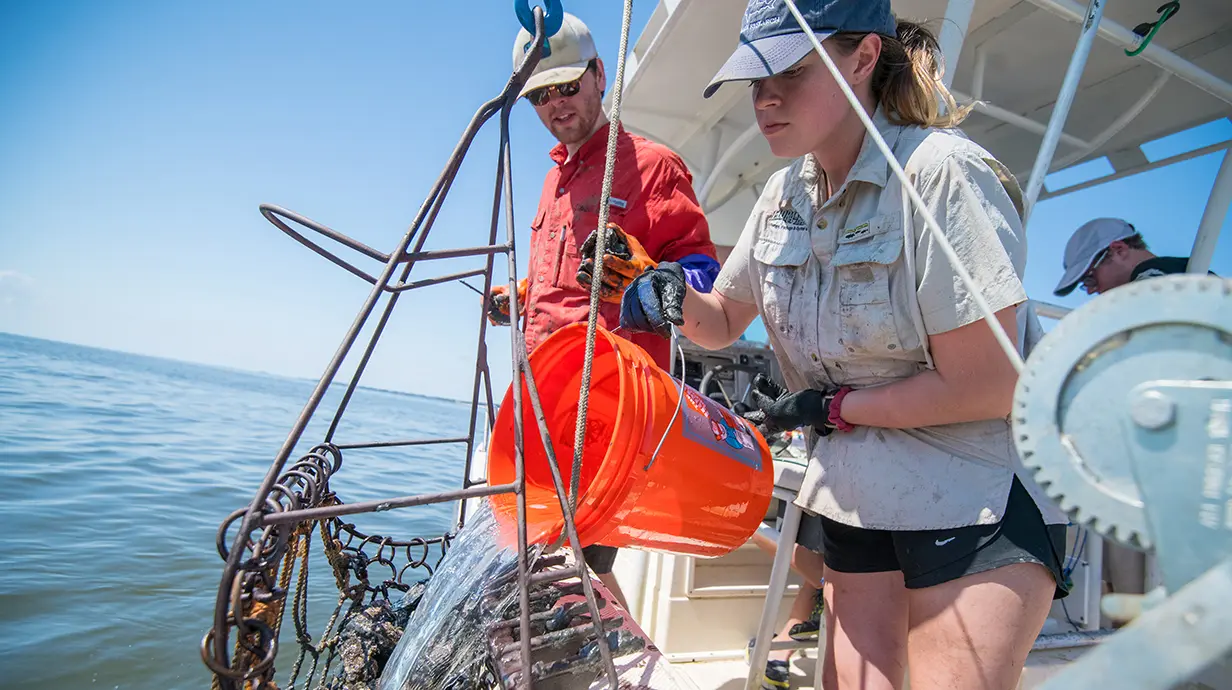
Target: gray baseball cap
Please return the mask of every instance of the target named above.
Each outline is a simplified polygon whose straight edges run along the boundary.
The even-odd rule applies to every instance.
[[[1129,238],[1138,234],[1134,227],[1124,220],[1115,218],[1098,218],[1085,223],[1073,233],[1066,246],[1063,262],[1064,273],[1053,293],[1058,296],[1068,295],[1078,284],[1094,263],[1100,252],[1108,248],[1113,242]]]
[[[782,72],[801,60],[813,49],[812,43],[783,0],[750,0],[743,17],[738,47],[708,85],[703,94],[708,99],[727,81],[744,81],[765,78]],[[889,0],[797,0],[796,5],[807,24],[820,42],[837,32],[864,32],[896,36],[897,25]]]
[[[519,98],[534,90],[546,86],[571,82],[583,76],[590,61],[598,57],[594,42],[588,28],[582,21],[572,14],[564,13],[560,30],[548,39],[550,55],[541,59],[519,94]],[[517,68],[530,46],[534,36],[523,27],[518,35],[513,48],[513,67]]]

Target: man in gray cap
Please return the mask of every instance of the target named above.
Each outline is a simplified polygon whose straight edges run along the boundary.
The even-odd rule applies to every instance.
[[[1064,257],[1064,273],[1054,291],[1057,296],[1066,296],[1080,283],[1088,294],[1099,294],[1133,281],[1152,277],[1185,272],[1189,259],[1185,257],[1159,257],[1152,253],[1134,226],[1124,220],[1115,218],[1099,218],[1088,222],[1076,230],[1067,244]]]

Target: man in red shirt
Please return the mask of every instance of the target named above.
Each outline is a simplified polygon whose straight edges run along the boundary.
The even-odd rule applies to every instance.
[[[590,292],[588,257],[593,258],[609,129],[602,102],[607,78],[586,25],[566,12],[560,31],[548,39],[547,52],[519,95],[529,99],[542,122],[560,143],[549,154],[557,166],[547,174],[532,229],[528,276],[519,283],[519,305],[524,314],[526,343],[529,352],[561,326],[588,320]],[[625,287],[645,269],[665,260],[681,265],[688,283],[701,292],[708,292],[719,269],[708,226],[692,187],[692,177],[680,157],[666,147],[622,130],[618,131],[615,167],[609,205],[609,223],[616,226],[605,239],[604,274],[599,324],[612,331],[619,327],[620,300]],[[628,605],[610,570],[617,549],[596,545],[584,549],[587,562],[624,608]],[[616,332],[645,349],[662,369],[671,369],[670,342],[657,334]],[[509,323],[507,286],[497,286],[490,295],[488,312],[494,323]],[[516,68],[534,37],[523,28],[515,43],[513,60]]]

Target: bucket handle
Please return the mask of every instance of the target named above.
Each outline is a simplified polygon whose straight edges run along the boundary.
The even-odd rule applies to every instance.
[[[648,472],[656,460],[662,447],[671,431],[683,407],[684,401],[684,390],[685,384],[683,376],[685,365],[685,359],[682,347],[679,344],[679,338],[677,337],[672,340],[677,343],[676,347],[680,362],[682,375],[679,380],[678,403],[671,419],[665,429],[664,433],[643,470]],[[679,336],[679,331],[675,325],[670,325],[674,335]]]

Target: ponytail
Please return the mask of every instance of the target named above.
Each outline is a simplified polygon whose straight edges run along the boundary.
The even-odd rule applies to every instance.
[[[953,97],[942,81],[943,65],[936,37],[924,25],[899,19],[896,37],[882,36],[881,52],[871,80],[872,94],[891,123],[898,125],[914,125],[926,128],[951,128],[960,125],[974,106],[958,106]],[[857,33],[838,33],[830,39],[838,49],[849,55],[867,34]]]

